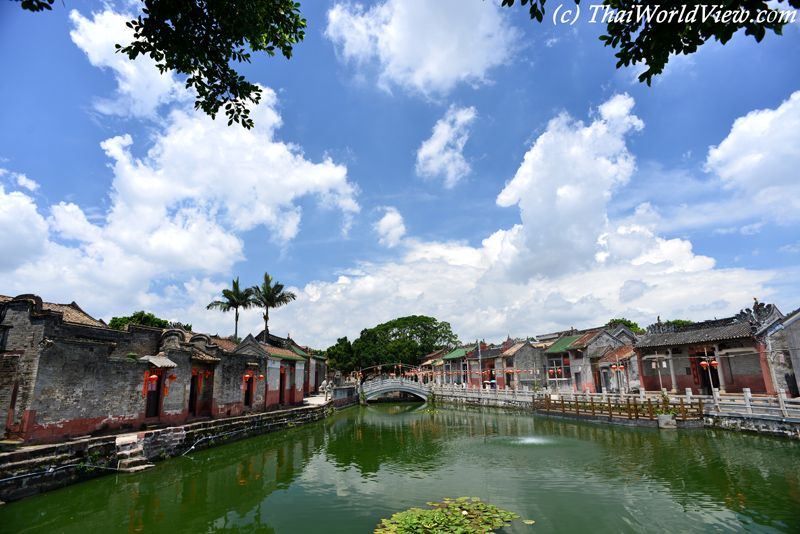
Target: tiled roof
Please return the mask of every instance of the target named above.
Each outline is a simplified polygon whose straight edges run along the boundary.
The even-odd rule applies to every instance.
[[[5,295],[0,295],[0,302],[5,302],[9,301],[13,299],[12,297],[4,296]]]
[[[196,348],[193,348],[191,359],[195,361],[205,362],[209,363],[222,361],[219,358],[215,357],[200,350]]]
[[[627,361],[630,357],[634,355],[635,353],[631,345],[623,345],[625,346],[618,347],[610,352],[604,355],[599,361],[599,363],[613,362],[620,361]]]
[[[68,322],[103,328],[109,328],[104,322],[93,318],[80,309],[76,303],[66,304],[61,304],[42,302],[42,308],[49,311],[58,312],[63,313],[63,320]]]
[[[223,338],[216,336],[211,336],[210,341],[217,345],[223,350],[227,352],[231,352],[239,345],[236,342],[227,338]]]
[[[459,358],[463,358],[469,352],[475,350],[477,346],[467,346],[465,347],[461,347],[457,348],[446,355],[441,359],[447,360]]]
[[[567,347],[571,350],[583,349],[592,340],[599,334],[603,331],[601,330],[597,330],[595,331],[586,333],[574,342]]]
[[[658,333],[649,333],[636,343],[636,347],[661,347],[694,344],[741,338],[751,337],[751,325],[746,322],[738,322],[731,325],[703,327],[703,323],[695,323],[672,332]]]
[[[427,355],[423,357],[421,361],[421,365],[431,365],[433,361],[434,361],[441,357],[445,353],[445,349],[440,349]]]
[[[496,348],[488,348],[485,350],[481,349],[480,352],[477,347],[472,348],[471,351],[467,350],[467,358],[473,360],[490,358],[494,358],[501,355],[500,349]]]
[[[302,358],[292,351],[287,349],[275,347],[269,345],[259,344],[263,349],[271,355],[279,357],[282,359],[293,361],[305,361],[305,358]]]
[[[525,343],[518,343],[507,349],[503,354],[505,356],[509,356],[513,355],[524,346],[527,342],[523,342]]]
[[[569,350],[567,347],[574,342],[583,337],[579,335],[577,336],[566,336],[562,338],[549,347],[545,352],[549,354],[566,352]]]
[[[309,357],[309,354],[298,347],[292,344],[291,349],[298,355],[306,357],[306,358]]]

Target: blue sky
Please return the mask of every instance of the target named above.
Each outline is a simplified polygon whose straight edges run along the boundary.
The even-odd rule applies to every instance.
[[[759,298],[787,312],[799,306],[800,255],[800,20],[760,43],[741,34],[724,45],[708,42],[695,55],[674,57],[650,88],[635,80],[643,67],[616,69],[614,51],[597,40],[605,28],[584,16],[573,25],[532,22],[520,6],[502,9],[490,0],[385,1],[369,3],[307,2],[300,7],[309,27],[293,58],[258,56],[240,72],[264,87],[264,101],[251,111],[257,127],[249,131],[197,114],[179,76],[159,74],[147,58],[129,62],[112,47],[130,38],[124,23],[136,12],[137,3],[57,2],[48,13],[24,13],[16,2],[0,2],[0,244],[0,294],[36,293],[51,302],[78,302],[89,314],[107,319],[141,309],[194,325],[195,331],[232,334],[233,315],[204,309],[237,275],[243,285],[258,285],[266,271],[296,292],[299,300],[270,314],[271,331],[319,348],[395,317],[422,313],[450,323],[461,340],[494,340],[597,325],[620,315],[647,325],[660,318],[707,319],[731,315]],[[239,332],[257,332],[263,324],[259,310],[243,312]]]

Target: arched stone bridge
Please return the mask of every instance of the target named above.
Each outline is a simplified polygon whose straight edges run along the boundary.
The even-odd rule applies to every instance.
[[[401,378],[387,378],[389,379],[371,380],[365,382],[362,386],[362,392],[366,394],[366,399],[368,400],[382,394],[398,391],[405,392],[417,396],[425,401],[430,393],[428,385],[412,380]]]

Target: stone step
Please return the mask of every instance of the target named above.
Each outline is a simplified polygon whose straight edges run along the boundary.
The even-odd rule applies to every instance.
[[[156,466],[153,464],[142,464],[131,467],[121,468],[120,467],[119,472],[128,473],[134,473],[142,471]]]
[[[148,464],[148,459],[142,456],[138,456],[140,457],[124,459],[120,460],[119,465],[119,469],[125,469],[134,467],[146,464]]]
[[[127,451],[135,449],[140,449],[141,447],[140,443],[135,440],[133,441],[120,443],[118,442],[116,446],[118,452],[121,451]]]
[[[117,454],[117,458],[120,460],[130,459],[140,457],[141,457],[144,451],[140,448],[134,448],[136,449],[122,450],[118,450]]]

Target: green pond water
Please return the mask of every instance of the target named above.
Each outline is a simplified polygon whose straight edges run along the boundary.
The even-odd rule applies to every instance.
[[[134,475],[111,475],[0,507],[0,533],[206,533],[213,532],[302,534],[371,533],[383,517],[447,497],[474,496],[523,517],[497,533],[611,533],[800,532],[800,442],[704,429],[672,431],[578,423],[533,416],[530,412],[438,405],[438,413],[418,413],[432,408],[421,404],[374,404],[367,408],[349,408],[326,420],[161,462],[153,469]],[[535,520],[533,525],[523,524],[522,519]]]

